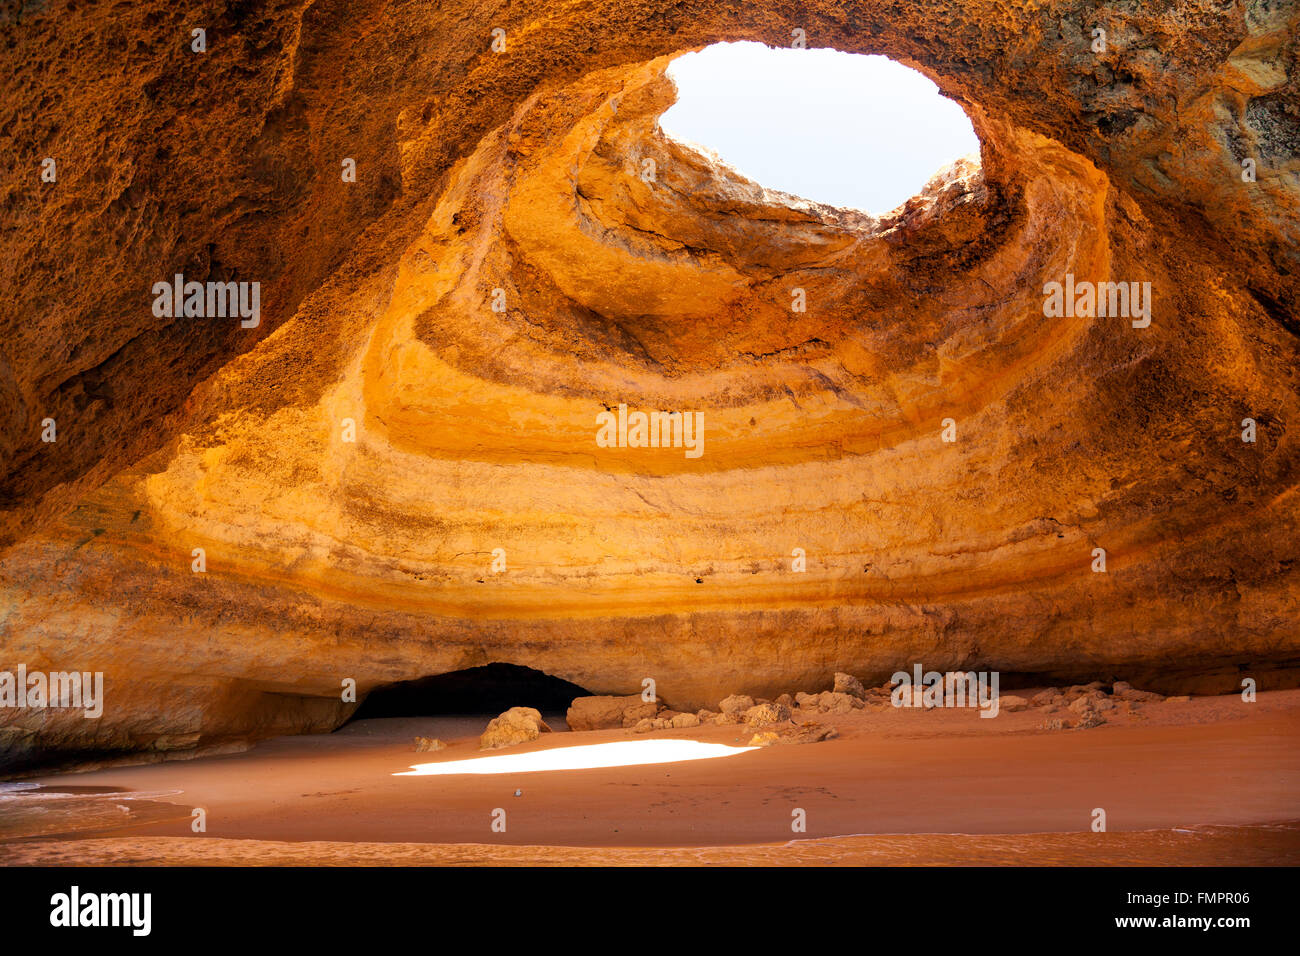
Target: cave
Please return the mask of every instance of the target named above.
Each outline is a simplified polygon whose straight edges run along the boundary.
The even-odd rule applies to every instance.
[[[510,860],[508,843],[609,850],[606,861],[641,860],[639,838],[686,853],[711,834],[724,861],[816,858],[803,839],[905,833],[938,862],[987,860],[989,845],[933,836],[1012,835],[1050,862],[1050,833],[1074,860],[1300,860],[1293,751],[1300,682],[1300,335],[1300,10],[1288,3],[731,2],[727,0],[405,4],[382,0],[96,4],[54,0],[0,5],[1,138],[13,159],[0,180],[5,308],[0,314],[0,670],[102,676],[104,711],[0,704],[0,797],[9,807],[41,768],[77,764],[89,783],[206,801],[221,824],[208,846],[246,861],[240,840],[275,842],[276,860],[356,859],[343,843],[484,845],[483,859]],[[969,123],[975,153],[950,157],[895,199],[828,200],[760,179],[663,129],[678,94],[672,67],[721,43],[882,58],[914,72]],[[722,751],[636,779],[594,766],[495,791],[413,768],[444,760],[681,738]],[[891,680],[910,671],[1006,675],[997,719],[898,703]],[[1177,848],[1142,841],[1185,825],[1244,829]],[[497,834],[485,820],[502,802],[547,825]],[[544,736],[530,712],[572,709],[586,729]],[[265,767],[266,806],[237,792],[242,769]],[[1099,807],[1112,808],[1114,849],[1086,843]],[[188,823],[149,822],[141,838],[189,840]],[[881,860],[888,846],[837,842],[854,860]],[[91,861],[149,846],[68,847]],[[299,777],[318,760],[338,786]]]
[[[494,716],[515,706],[531,707],[545,714],[563,714],[577,697],[588,696],[589,692],[575,684],[531,668],[498,662],[437,675],[391,683],[371,690],[349,721],[377,718],[420,717],[442,715],[483,715]]]

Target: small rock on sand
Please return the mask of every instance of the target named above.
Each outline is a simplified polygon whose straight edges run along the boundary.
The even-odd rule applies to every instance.
[[[537,739],[541,733],[548,733],[552,730],[543,720],[539,711],[528,707],[515,707],[508,710],[490,722],[480,739],[480,749],[497,749],[531,741]]]
[[[741,714],[753,707],[755,703],[752,697],[745,695],[731,695],[720,702],[719,709],[724,714]]]
[[[780,704],[773,703],[757,704],[745,712],[745,719],[747,723],[754,725],[763,725],[780,723],[789,721],[791,716],[790,708]]]

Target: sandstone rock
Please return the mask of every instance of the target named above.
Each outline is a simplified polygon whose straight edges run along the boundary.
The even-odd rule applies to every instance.
[[[1051,688],[1035,694],[1031,699],[1034,706],[1047,706],[1064,701],[1064,697],[1059,690],[1055,688]]]
[[[847,673],[837,672],[834,676],[834,692],[846,694],[859,699],[865,699],[867,695],[866,690],[860,681],[855,677]]]
[[[671,721],[672,727],[676,729],[698,727],[702,721],[696,714],[680,713],[673,717]]]
[[[1074,723],[1075,729],[1086,729],[1098,726],[1106,723],[1106,719],[1096,710],[1088,710],[1081,715]]]
[[[1084,696],[1078,696],[1073,699],[1069,705],[1069,710],[1076,714],[1083,714],[1095,712],[1095,706],[1093,701],[1090,697]]]
[[[774,744],[806,744],[831,739],[837,736],[836,728],[812,722],[804,722],[793,728],[758,732],[751,738],[750,746],[770,746]]]
[[[999,694],[999,711],[1011,712],[1012,713],[1027,710],[1031,705],[1029,700],[1023,697],[1012,695],[1003,695]]]
[[[650,718],[641,718],[632,729],[636,733],[641,734],[648,733],[656,729],[654,719]]]
[[[782,705],[788,708],[793,708],[796,704],[795,700],[787,693],[783,693],[777,697],[775,703]]]
[[[819,706],[820,702],[820,694],[811,694],[801,691],[796,693],[795,698],[796,705],[800,707],[811,708],[815,708]]]
[[[653,718],[659,714],[662,706],[661,702],[651,701],[641,701],[638,696],[636,703],[630,703],[623,711],[622,727],[626,728],[633,726],[641,720],[647,718]]]
[[[745,712],[745,721],[750,724],[761,725],[788,722],[791,716],[790,708],[783,705],[772,703],[756,705]]]
[[[537,739],[541,733],[551,732],[551,728],[544,722],[539,711],[529,707],[513,707],[491,721],[480,738],[480,749],[497,749],[531,741]]]
[[[433,752],[445,749],[447,745],[439,739],[420,736],[414,737],[414,748],[416,752]]]
[[[818,708],[822,713],[843,714],[851,712],[855,707],[855,699],[847,694],[828,691],[819,695]],[[857,706],[861,706],[860,700]]]
[[[627,727],[631,721],[633,725],[643,717],[653,716],[659,704],[643,702],[639,694],[626,696],[591,696],[574,698],[567,712],[566,719],[570,731],[586,731]]]
[[[1118,699],[1134,702],[1156,702],[1163,701],[1165,697],[1157,693],[1134,689],[1130,687],[1126,687],[1123,691],[1116,689],[1114,696]]]
[[[1179,695],[1175,696],[1170,696],[1165,698],[1165,702],[1186,702],[1190,700],[1190,696],[1186,695]]]
[[[662,717],[657,717],[652,720],[653,729],[658,730],[663,730],[670,729],[672,725],[670,721],[665,719]]]
[[[922,647],[982,669],[1120,674],[1176,694],[1205,679],[1234,690],[1241,659],[1284,673],[1300,653],[1294,619],[1300,355],[1300,195],[1293,187],[1296,16],[1290,4],[855,4],[849,21],[824,2],[808,7],[823,44],[915,62],[971,111],[984,161],[954,163],[897,211],[871,216],[778,196],[656,129],[672,97],[668,56],[709,42],[789,35],[782,8],[701,0],[683,17],[661,2],[526,5],[516,20],[527,56],[468,52],[487,21],[469,0],[392,7],[282,3],[224,22],[218,62],[200,85],[175,87],[178,27],[172,4],[140,0],[120,30],[96,4],[7,3],[0,69],[11,80],[3,128],[7,155],[33,158],[58,145],[59,182],[39,184],[28,158],[7,165],[0,261],[8,264],[0,332],[0,660],[103,665],[115,694],[101,721],[47,721],[10,740],[30,759],[119,739],[123,746],[331,730],[355,709],[339,700],[339,674],[355,675],[361,690],[456,670],[470,660],[514,661],[598,690],[652,672],[683,710],[707,706],[732,688],[739,659],[750,687],[802,686],[825,660],[894,662]],[[150,316],[149,283],[184,271],[190,279],[248,277],[263,283],[261,325]],[[593,442],[597,402],[640,409],[697,409],[709,422],[704,457]],[[1152,325],[1134,330],[1125,317],[1033,318],[1045,287],[1069,275],[1151,283]],[[808,587],[767,571],[793,527],[854,563]],[[1089,542],[1124,537],[1127,564],[1099,597],[1095,575],[1074,573]],[[1093,20],[1125,33],[1102,58],[1087,51]],[[797,278],[816,307],[794,317],[778,287]],[[980,422],[934,456],[936,422]],[[485,543],[510,542],[509,574],[489,577]],[[632,157],[656,160],[657,180],[625,175]],[[1259,415],[1258,445],[1232,434],[1245,414]],[[363,171],[355,184],[338,182],[341,150]],[[1260,158],[1259,183],[1240,182],[1241,157]],[[209,574],[191,573],[191,547],[207,546]],[[46,415],[60,422],[57,446],[39,442]],[[201,114],[205,136],[170,135]],[[483,307],[493,288],[508,293],[504,312]],[[355,418],[356,443],[340,440],[339,422]]]
[[[717,715],[715,712],[705,709],[700,709],[696,715],[702,723],[706,723],[713,722]]]
[[[742,714],[755,705],[754,699],[746,695],[731,695],[721,701],[719,708],[722,713],[727,714]]]
[[[784,732],[781,736],[780,743],[802,744],[819,742],[839,736],[835,727],[812,722],[802,722],[793,730]]]

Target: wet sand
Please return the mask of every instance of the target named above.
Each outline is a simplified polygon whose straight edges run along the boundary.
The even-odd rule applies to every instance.
[[[151,837],[8,844],[3,850],[10,865],[77,866],[777,866],[940,866],[944,865],[1101,866],[1300,866],[1300,821],[1257,827],[1219,827],[1114,833],[1020,834],[978,836],[957,834],[869,835],[790,841],[783,844],[695,847],[559,847],[474,844],[291,842]]]
[[[0,797],[0,861],[13,864],[62,863],[636,863],[1296,863],[1299,853],[1300,775],[1300,691],[1278,691],[1247,705],[1235,696],[1149,704],[1138,713],[1089,730],[1044,730],[1038,709],[981,720],[973,710],[872,710],[812,718],[837,727],[840,737],[821,743],[767,748],[692,762],[494,775],[394,776],[418,764],[475,758],[484,718],[360,721],[328,736],[277,738],[241,754],[35,779],[24,784],[114,787],[116,805],[149,804],[146,812],[46,814],[38,831],[16,818],[12,807],[32,797]],[[596,743],[646,740],[628,731],[551,734],[501,755]],[[655,733],[652,737],[747,745],[751,732],[732,725]],[[450,741],[448,750],[417,755],[410,746],[416,732]],[[207,833],[190,832],[193,807],[207,810]],[[1105,809],[1108,833],[1092,833],[1093,808]],[[806,832],[791,831],[794,810],[806,812]],[[493,812],[506,811],[506,833],[492,831]],[[170,819],[158,819],[159,803],[175,808]]]

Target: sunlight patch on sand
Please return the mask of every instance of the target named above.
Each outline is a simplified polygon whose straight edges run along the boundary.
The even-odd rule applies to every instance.
[[[729,756],[760,748],[738,747],[687,740],[650,739],[556,748],[538,751],[413,765],[411,770],[392,774],[396,776],[414,776],[475,774],[479,775],[602,768],[678,762]]]

